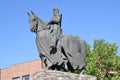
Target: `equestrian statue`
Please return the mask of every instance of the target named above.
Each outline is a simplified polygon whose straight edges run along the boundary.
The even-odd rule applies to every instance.
[[[51,20],[47,24],[39,18],[31,11],[31,13],[28,13],[29,18],[30,28],[31,31],[36,33],[36,40],[37,48],[39,52],[39,55],[41,59],[44,63],[47,69],[49,69],[54,70],[54,69],[66,71],[74,71],[78,69],[85,69],[85,61],[84,61],[86,54],[86,45],[85,41],[80,38],[70,35],[63,35],[62,33],[61,24],[62,18],[62,14],[59,13],[59,9],[58,8],[54,8],[53,11],[53,16]]]

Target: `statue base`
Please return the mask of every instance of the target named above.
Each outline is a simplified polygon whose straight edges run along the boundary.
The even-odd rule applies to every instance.
[[[41,70],[37,72],[32,75],[32,80],[97,80],[96,77],[87,75],[84,75],[80,74],[82,75],[75,74],[68,72],[54,71],[56,70],[52,71],[54,70]]]

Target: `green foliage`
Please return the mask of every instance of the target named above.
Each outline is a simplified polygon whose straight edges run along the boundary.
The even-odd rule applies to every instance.
[[[87,45],[87,53],[85,61],[86,61],[86,72],[85,74],[96,76],[98,79],[99,80],[112,80],[110,79],[114,80],[118,80],[118,79],[120,80],[120,57],[118,56],[117,55],[117,50],[118,46],[117,48],[116,43],[110,43],[104,42],[106,41],[102,39],[100,40],[94,40],[93,49],[91,50],[89,45]],[[110,71],[117,72],[113,74],[112,73],[111,75]]]

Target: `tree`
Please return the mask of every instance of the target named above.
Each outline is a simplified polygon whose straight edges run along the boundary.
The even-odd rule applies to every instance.
[[[91,50],[89,45],[87,45],[87,53],[85,61],[86,61],[86,74],[95,76],[99,79],[97,80],[107,80],[114,79],[112,80],[116,79],[114,80],[120,79],[119,74],[120,76],[119,71],[120,73],[120,57],[118,56],[117,55],[117,50],[118,46],[116,46],[116,43],[109,43],[105,42],[105,40],[103,39],[99,39],[101,40],[94,40],[93,49]],[[110,71],[114,71],[118,73],[115,74],[110,74]]]

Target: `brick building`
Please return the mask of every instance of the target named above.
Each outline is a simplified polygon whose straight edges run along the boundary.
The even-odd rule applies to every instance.
[[[39,59],[40,60],[34,60],[29,62],[25,62],[23,63],[13,65],[8,68],[2,69],[0,69],[0,80],[31,80],[31,78],[32,74],[33,74],[43,68],[43,64],[41,60]]]

